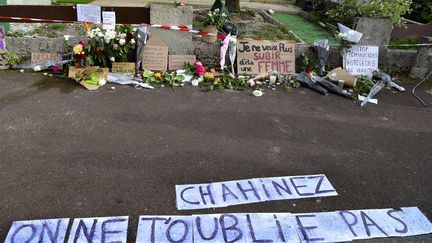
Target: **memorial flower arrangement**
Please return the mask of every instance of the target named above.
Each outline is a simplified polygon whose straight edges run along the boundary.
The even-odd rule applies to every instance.
[[[87,42],[82,41],[73,47],[73,55],[75,63],[77,67],[84,66],[94,66],[109,67],[111,63],[116,61],[125,62],[130,62],[134,61],[134,56],[136,44],[135,35],[135,29],[127,25],[118,25],[115,30],[102,30],[98,27],[89,29],[86,33],[86,37],[88,38]]]

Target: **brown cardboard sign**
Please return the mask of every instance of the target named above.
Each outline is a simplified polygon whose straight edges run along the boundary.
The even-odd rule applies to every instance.
[[[135,63],[131,62],[113,62],[112,65],[112,72],[115,73],[133,74],[135,74]]]
[[[291,74],[295,73],[295,43],[286,41],[254,41],[242,40],[238,41],[237,52],[237,65],[239,74],[258,74],[273,71],[283,74]]]
[[[0,50],[0,70],[3,69],[8,69],[9,67],[8,61],[7,58],[7,51],[3,50]]]
[[[329,72],[326,77],[327,78],[332,81],[337,82],[340,80],[343,80],[344,82],[344,86],[346,86],[352,88],[356,86],[357,78],[357,77],[352,75],[346,70],[339,67]]]
[[[47,61],[49,60],[56,61],[62,61],[63,59],[62,55],[57,53],[32,53],[31,56],[31,63],[34,64],[42,64]]]
[[[157,36],[152,36],[147,43],[144,49],[143,54],[142,68],[157,71],[166,71],[168,67],[168,46]]]
[[[195,63],[196,59],[196,55],[169,55],[169,70],[176,70],[183,69],[185,63],[188,63],[192,65]]]

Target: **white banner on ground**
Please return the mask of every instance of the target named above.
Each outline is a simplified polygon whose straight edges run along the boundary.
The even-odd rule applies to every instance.
[[[237,213],[182,216],[140,216],[138,225],[136,243],[151,242],[183,242],[187,243],[212,242],[291,242],[295,243],[314,242],[345,242],[375,238],[398,237],[405,237],[432,233],[432,224],[416,206],[398,209],[390,209],[349,210],[329,212],[296,214],[284,213]],[[122,243],[127,241],[128,217],[114,217],[75,219],[68,235],[68,243],[95,242],[111,242]],[[69,219],[56,219],[17,221],[13,223],[6,238],[5,243],[20,243],[25,242],[32,243],[47,242],[63,243],[68,229]]]
[[[149,222],[139,226],[137,234],[141,236],[137,242],[169,242],[152,240],[157,239],[162,240],[166,237],[177,237],[170,240],[185,240],[176,242],[257,242],[346,242],[363,239],[394,237],[405,237],[432,233],[432,223],[415,207],[398,209],[355,210],[301,214],[279,213],[224,214],[204,215],[193,215],[192,218],[176,216],[141,216]],[[155,220],[159,217],[164,219]]]
[[[208,208],[216,208],[242,204],[254,203],[267,201],[282,200],[316,197],[336,196],[338,194],[325,175],[309,175],[305,176],[293,176],[266,178],[252,179],[233,181],[210,183],[206,184],[176,185],[177,208],[180,210],[188,210]]]
[[[78,218],[74,220],[68,239],[68,243],[87,242],[108,242],[127,243],[127,236],[128,224],[129,216],[122,216],[120,217],[86,218]]]
[[[19,243],[23,242],[34,243],[62,243],[64,242],[70,218],[62,218],[60,219],[49,219],[39,220],[19,221],[15,221],[12,225],[6,238],[5,243]]]

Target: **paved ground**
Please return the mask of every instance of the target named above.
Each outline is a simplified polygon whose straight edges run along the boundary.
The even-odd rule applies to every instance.
[[[241,3],[241,8],[258,9],[272,9],[276,11],[285,12],[295,13],[301,11],[301,9],[297,7],[290,4],[281,4],[269,3],[251,2],[246,1]],[[176,1],[168,0],[124,0],[120,1],[116,0],[96,0],[91,3],[93,4],[103,6],[122,6],[139,7],[144,6],[151,2],[164,3],[173,3]],[[215,0],[187,0],[185,1],[180,1],[189,4],[187,5],[202,6],[212,6]]]
[[[247,212],[314,212],[355,209],[417,206],[431,219],[432,151],[432,110],[422,107],[409,93],[401,94],[385,93],[378,96],[380,104],[362,108],[350,101],[334,96],[325,97],[305,89],[296,90],[289,94],[279,91],[271,92],[260,98],[253,97],[247,92],[218,92],[204,93],[193,87],[178,88],[176,93],[167,87],[152,91],[118,86],[114,92],[107,86],[91,93],[68,79],[56,81],[38,74],[22,74],[15,72],[1,72],[0,77],[0,213],[0,240],[4,239],[13,220],[68,217],[131,215],[130,240],[134,239],[138,216],[142,214],[190,214],[198,212],[177,211],[175,204],[175,185],[251,178],[325,173],[340,194],[336,197],[322,198],[319,203],[314,199],[260,203],[213,210],[203,210],[198,213]],[[432,235],[397,240],[389,239],[375,242],[431,242]]]

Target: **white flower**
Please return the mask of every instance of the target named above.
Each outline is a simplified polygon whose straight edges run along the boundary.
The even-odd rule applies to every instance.
[[[102,77],[99,81],[99,86],[103,86],[107,83],[105,79],[103,78]]]
[[[34,71],[37,72],[41,71],[42,70],[40,65],[36,65],[34,68]]]
[[[254,90],[252,94],[256,97],[259,97],[263,95],[263,92],[260,90]]]
[[[255,81],[252,79],[251,78],[248,82],[251,87],[255,86]]]
[[[137,31],[137,28],[133,28],[132,31],[135,32]]]
[[[102,37],[100,38],[104,37],[104,34],[102,32],[98,32],[97,35],[97,37]]]
[[[70,37],[70,35],[64,35],[64,39],[65,41],[69,41]]]
[[[131,39],[130,43],[133,45],[137,42],[133,39]]]
[[[192,86],[198,86],[199,85],[199,81],[196,79],[195,79],[191,81]]]
[[[110,60],[111,62],[115,62],[115,57],[111,57]]]
[[[127,34],[126,33],[122,33],[119,35],[121,39],[122,37],[123,39],[126,38]]]
[[[95,36],[93,31],[87,31],[87,36],[90,38],[94,38]]]
[[[113,44],[113,49],[116,50],[118,49],[118,45],[117,44]]]
[[[228,16],[224,13],[223,12],[221,16],[223,17],[225,17]]]
[[[216,12],[216,13],[220,11],[218,8],[213,11]]]
[[[124,39],[120,39],[119,42],[120,45],[125,45],[126,44],[126,40]]]

